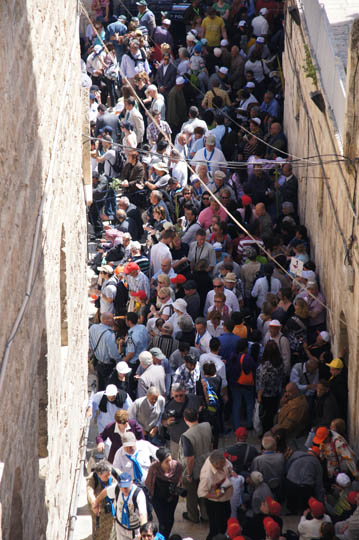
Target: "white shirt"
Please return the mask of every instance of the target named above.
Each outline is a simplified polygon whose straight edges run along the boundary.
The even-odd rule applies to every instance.
[[[114,164],[116,160],[116,154],[114,149],[111,149],[107,150],[103,157],[105,158],[104,165],[104,171],[105,175],[110,176],[112,176],[112,167]]]
[[[172,256],[169,247],[161,241],[151,247],[150,256],[151,264],[153,271],[153,275],[161,269],[161,262],[165,259],[170,259],[172,262]]]
[[[298,525],[298,531],[300,535],[299,540],[310,540],[313,538],[321,538],[320,529],[323,522],[331,522],[331,518],[325,513],[322,519],[318,519],[314,518],[310,520],[307,519],[306,516],[302,516]]]
[[[138,58],[142,59],[135,65],[135,63],[130,56],[126,54],[122,57],[121,64],[121,68],[120,70],[124,77],[129,78],[134,78],[137,73],[144,71],[148,74],[150,73],[149,63],[146,58],[143,62],[142,57],[140,50],[135,56],[136,60]]]
[[[201,355],[199,360],[202,376],[203,374],[203,365],[207,362],[213,362],[215,365],[217,373],[222,379],[222,384],[221,389],[226,388],[228,385],[226,376],[226,372],[225,365],[223,361],[220,356],[210,352]]]
[[[223,334],[223,322],[222,319],[216,329],[214,328],[213,324],[209,319],[207,322],[207,329],[213,338],[214,337],[218,337]]]
[[[257,298],[256,302],[257,308],[261,309],[264,302],[265,302],[267,293],[270,292],[277,295],[281,287],[281,282],[277,278],[271,277],[271,288],[269,292],[267,277],[263,277],[258,279],[255,283],[251,293],[252,297]]]
[[[208,131],[208,127],[205,121],[198,118],[194,118],[196,119],[191,119],[183,123],[183,124],[181,128],[181,132],[183,132],[184,128],[189,125],[190,125],[195,129],[196,127],[200,127],[204,129],[206,133]]]
[[[224,293],[226,297],[226,302],[225,302],[228,307],[230,307],[231,311],[240,311],[239,304],[238,300],[235,294],[231,290],[224,288]],[[205,303],[204,310],[204,314],[206,315],[209,310],[210,306],[212,306],[214,303],[215,290],[212,290],[208,292]]]
[[[172,171],[171,176],[177,180],[181,186],[181,188],[183,188],[187,185],[188,173],[187,163],[181,160],[176,163],[172,169]]]
[[[253,30],[253,34],[257,37],[264,35],[267,35],[269,27],[269,25],[266,19],[261,15],[256,16],[258,17],[253,18],[251,23],[252,25]]]
[[[227,162],[224,155],[222,151],[215,147],[213,151],[209,152],[205,147],[197,151],[191,160],[191,164],[194,169],[198,163],[205,163],[210,170],[211,176],[217,170],[223,169],[227,167]]]
[[[141,467],[143,473],[142,482],[143,483],[147,476],[149,468],[151,464],[151,457],[156,461],[156,452],[158,448],[149,442],[144,440],[136,440],[136,450],[132,457],[136,456],[137,460]],[[134,478],[133,467],[133,462],[130,460],[125,452],[123,445],[116,453],[114,459],[113,464],[114,468],[121,470],[121,472],[126,472],[130,474],[132,478]]]
[[[208,353],[210,352],[210,349],[209,344],[212,338],[211,334],[210,334],[207,329],[203,335],[200,338],[198,333],[196,333],[195,340],[195,344],[196,348],[198,348],[201,354]]]
[[[279,335],[273,338],[268,331],[265,336],[263,342],[264,347],[270,340],[275,341],[278,347],[283,360],[285,375],[289,376],[291,368],[291,354],[289,341],[280,331]]]
[[[162,94],[158,94],[157,98],[154,99],[151,104],[150,110],[151,114],[153,111],[157,110],[161,112],[161,120],[166,120],[166,107],[164,98]]]
[[[119,407],[107,400],[107,411],[103,412],[99,410],[97,421],[98,433],[101,433],[104,429],[106,425],[114,422],[114,416]],[[105,391],[100,391],[95,394],[90,404],[92,405],[93,415],[95,417],[97,411],[102,398],[103,398]],[[122,406],[122,409],[127,410],[131,406],[133,402],[128,394],[126,399]]]

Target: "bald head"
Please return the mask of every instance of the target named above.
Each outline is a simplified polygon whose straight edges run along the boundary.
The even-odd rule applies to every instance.
[[[289,383],[288,383],[285,389],[285,393],[289,400],[295,397],[300,393],[298,388],[296,384],[291,382]]]
[[[101,323],[108,326],[112,327],[114,324],[114,319],[113,314],[108,312],[104,312],[101,316]]]
[[[271,134],[274,135],[279,134],[281,131],[281,124],[277,122],[273,122],[271,125],[270,130]]]
[[[261,216],[265,215],[266,211],[266,210],[265,206],[263,202],[259,202],[261,203],[257,203],[255,207],[255,211],[257,216]]]
[[[308,373],[313,374],[318,368],[318,360],[315,358],[310,358],[306,363],[306,368]]]

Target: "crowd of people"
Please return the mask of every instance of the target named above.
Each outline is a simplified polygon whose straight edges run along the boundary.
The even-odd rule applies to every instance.
[[[88,406],[97,424],[97,452],[103,456],[88,478],[88,496],[93,522],[93,534],[96,539],[182,540],[176,532],[175,513],[180,496],[186,499],[183,519],[193,524],[208,523],[207,540],[341,539],[359,539],[359,474],[356,457],[346,438],[348,398],[346,351],[333,351],[326,323],[327,310],[307,229],[298,220],[298,182],[283,130],[283,97],[281,59],[284,46],[285,2],[274,0],[192,0],[183,14],[187,32],[182,44],[166,12],[158,21],[145,0],[137,0],[138,16],[132,16],[125,2],[93,0],[89,23],[82,41],[82,84],[89,88],[93,201],[88,210],[90,240],[96,243],[96,253],[90,263],[95,277],[90,293],[97,310],[90,324],[90,357],[99,385]],[[298,530],[285,530],[283,515],[300,515]],[[231,432],[236,441],[227,445]]]

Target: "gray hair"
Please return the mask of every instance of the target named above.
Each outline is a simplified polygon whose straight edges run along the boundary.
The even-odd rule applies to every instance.
[[[192,319],[190,315],[184,314],[179,318],[178,323],[179,328],[184,332],[190,332],[193,328],[193,323]]]
[[[265,435],[262,439],[262,446],[264,450],[269,451],[275,451],[277,447],[277,445],[276,441],[273,437]]]
[[[159,395],[159,390],[154,386],[150,386],[147,391],[146,395],[148,396],[152,396]]]
[[[154,190],[153,189],[152,194],[156,196],[158,200],[162,200],[163,197],[161,192],[158,190]]]
[[[106,460],[104,459],[95,464],[94,471],[97,474],[101,474],[109,472],[111,473],[112,467],[110,463]]]
[[[132,240],[132,238],[131,234],[126,232],[126,233],[123,234],[123,238],[128,238],[126,239]]]
[[[128,198],[129,197],[123,196],[121,198],[120,196],[119,202],[125,204],[127,206],[129,206],[130,202]]]
[[[210,462],[213,464],[225,461],[225,458],[223,450],[218,450],[219,449],[212,451],[212,452],[209,457]]]
[[[130,247],[131,252],[132,250],[141,251],[141,246],[140,242],[136,241],[132,241]]]
[[[171,387],[171,393],[174,392],[179,391],[183,391],[187,392],[187,390],[185,386],[181,383],[173,383]]]

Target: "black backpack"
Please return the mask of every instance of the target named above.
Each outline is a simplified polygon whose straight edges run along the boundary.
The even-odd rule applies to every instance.
[[[118,281],[116,285],[116,295],[113,303],[114,305],[115,312],[116,316],[126,315],[127,311],[127,305],[129,294],[127,289],[122,281]]]
[[[112,175],[113,177],[117,177],[121,172],[124,166],[125,162],[126,161],[121,149],[115,149],[115,160],[113,164],[111,164],[111,169]]]

